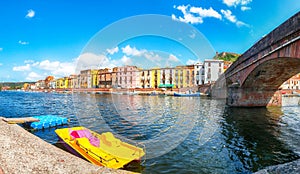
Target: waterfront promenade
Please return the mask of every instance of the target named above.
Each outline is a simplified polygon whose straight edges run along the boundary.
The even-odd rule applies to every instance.
[[[116,173],[121,174],[130,172],[122,170],[116,170],[98,166],[96,166],[86,161],[68,153],[48,143],[28,132],[19,126],[15,124],[7,124],[6,122],[2,121],[2,117],[0,117],[0,174],[29,173],[81,173],[79,174],[88,173]]]

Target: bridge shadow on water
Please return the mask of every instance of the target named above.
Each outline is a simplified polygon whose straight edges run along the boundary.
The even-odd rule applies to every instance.
[[[291,147],[286,142],[286,141],[282,135],[282,128],[286,125],[282,124],[281,118],[284,115],[281,108],[233,108],[229,107],[225,109],[223,123],[220,123],[222,128],[222,133],[225,138],[226,145],[228,150],[229,158],[236,163],[236,168],[241,168],[242,172],[243,170],[254,172],[268,166],[280,164],[292,161],[299,158],[299,155],[295,153]]]

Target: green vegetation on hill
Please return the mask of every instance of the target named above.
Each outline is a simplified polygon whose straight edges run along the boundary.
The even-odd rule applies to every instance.
[[[11,90],[20,89],[23,87],[24,83],[28,83],[33,84],[33,82],[2,82],[4,83],[0,83],[0,89],[1,91],[3,87],[10,87]]]
[[[239,54],[233,53],[224,52],[217,54],[214,58],[214,59],[228,61],[233,62],[237,60],[237,58],[241,55]]]

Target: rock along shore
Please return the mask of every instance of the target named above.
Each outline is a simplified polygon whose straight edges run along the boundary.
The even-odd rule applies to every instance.
[[[2,117],[0,117],[0,174],[17,174],[21,173],[24,174],[28,173],[32,174],[37,173],[54,173],[52,174],[78,173],[82,174],[87,173],[116,173],[120,174],[127,173],[132,173],[127,171],[111,169],[94,165],[86,161],[60,149],[48,143],[25,130],[21,127],[15,124],[7,124],[6,122],[2,121]]]
[[[259,171],[255,172],[255,174],[299,174],[300,172],[300,159],[294,161],[282,164],[266,167],[266,168]]]

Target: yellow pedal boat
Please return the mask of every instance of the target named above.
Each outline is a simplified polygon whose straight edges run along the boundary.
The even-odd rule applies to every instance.
[[[77,156],[82,157],[94,164],[111,168],[116,169],[121,168],[125,165],[132,161],[136,160],[140,160],[145,154],[144,150],[141,148],[127,143],[122,141],[114,136],[111,132],[107,132],[99,134],[84,127],[75,127],[71,128],[67,128],[57,129],[55,131],[59,138],[63,141],[66,148],[72,153]]]

